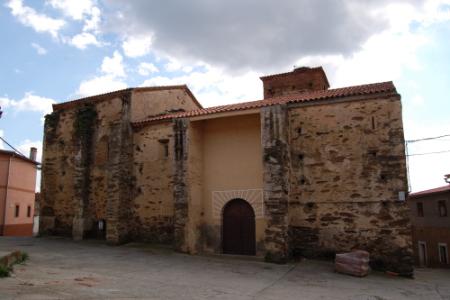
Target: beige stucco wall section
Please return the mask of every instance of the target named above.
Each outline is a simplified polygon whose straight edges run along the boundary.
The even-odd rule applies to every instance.
[[[183,110],[187,111],[197,109],[199,108],[190,95],[186,91],[185,89],[177,88],[178,89],[152,90],[147,91],[138,89],[133,91],[131,110],[131,122],[139,121],[149,117],[165,113],[172,111]]]
[[[259,190],[263,188],[260,118],[259,114],[246,115],[198,121],[203,123],[203,193],[203,231],[205,239],[205,251],[221,252],[221,218],[214,217],[213,213],[212,196],[213,191],[231,191],[255,189]],[[256,218],[256,244],[263,242],[265,223],[263,218]]]

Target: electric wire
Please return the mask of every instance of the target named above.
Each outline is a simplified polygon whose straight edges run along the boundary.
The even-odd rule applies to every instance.
[[[2,137],[0,135],[0,139],[5,143],[11,148],[18,154],[22,156],[26,157],[26,156],[14,147],[9,143]]]

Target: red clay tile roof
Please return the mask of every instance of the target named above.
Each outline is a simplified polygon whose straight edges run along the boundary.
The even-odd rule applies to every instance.
[[[144,87],[130,88],[119,90],[97,95],[87,97],[65,102],[61,103],[53,104],[53,111],[66,108],[70,108],[86,103],[93,103],[114,98],[119,97],[129,92],[134,91],[149,91],[166,90],[181,89],[185,91],[192,99],[197,106],[201,109],[203,107],[198,101],[187,86],[188,85],[175,85],[171,86],[166,86]]]
[[[417,198],[433,194],[445,192],[449,191],[450,193],[450,184],[447,184],[449,185],[439,187],[437,188],[426,190],[414,193],[409,194],[409,198]]]
[[[153,117],[140,121],[134,122],[132,126],[139,127],[154,122],[178,118],[186,118],[225,112],[238,111],[253,109],[280,104],[307,102],[355,96],[362,96],[380,93],[384,93],[388,92],[397,94],[395,87],[392,82],[384,82],[380,83],[370,84],[317,91],[312,91],[289,95],[242,103],[233,104],[206,108],[184,112],[170,113]]]

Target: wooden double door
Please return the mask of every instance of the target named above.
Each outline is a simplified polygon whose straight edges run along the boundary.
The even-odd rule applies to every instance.
[[[255,215],[252,207],[247,201],[240,199],[233,199],[226,204],[223,210],[223,226],[222,237],[223,253],[227,254],[244,255],[255,255]]]

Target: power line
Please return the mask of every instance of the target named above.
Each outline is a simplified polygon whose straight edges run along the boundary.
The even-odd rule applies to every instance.
[[[408,143],[411,143],[423,141],[437,139],[445,137],[449,137],[450,135],[450,134],[445,134],[447,135],[443,135],[434,137],[428,137],[419,139],[411,140],[407,140],[404,142]]]
[[[426,153],[410,154],[405,155],[407,156],[419,156],[424,155],[437,154],[446,153],[450,152],[450,150],[443,150],[445,151],[441,151],[431,152]]]
[[[2,137],[0,135],[0,139],[4,142],[11,148],[16,152],[22,156],[26,157],[25,155],[15,148],[10,144]]]

